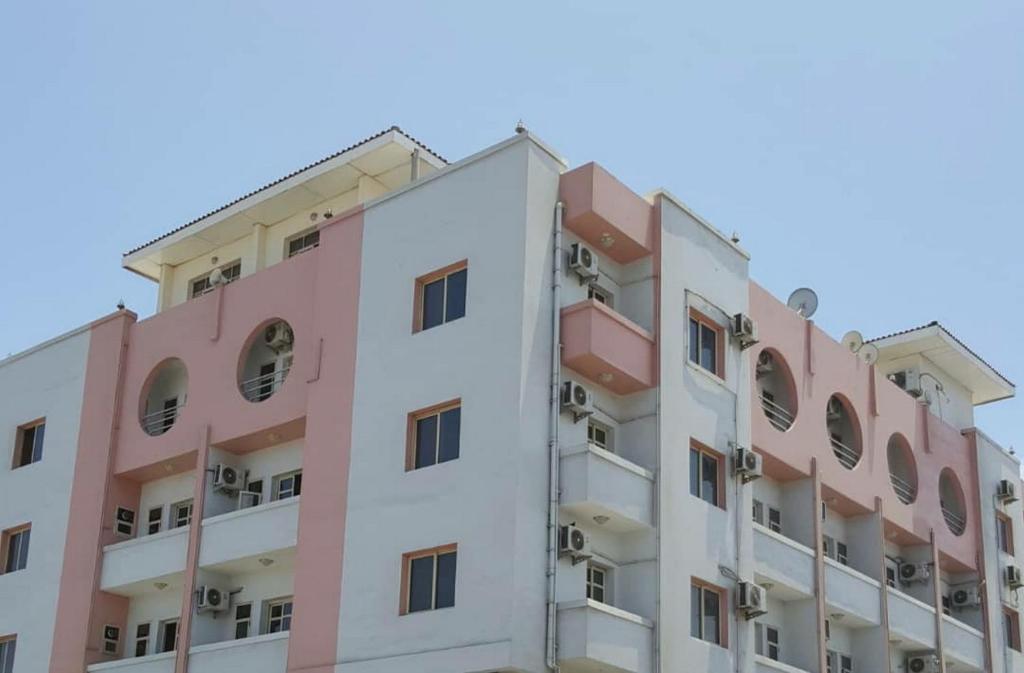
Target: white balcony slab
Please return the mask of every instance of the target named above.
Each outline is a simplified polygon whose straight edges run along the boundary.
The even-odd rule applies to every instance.
[[[86,669],[89,673],[101,673],[105,672],[118,673],[173,673],[175,664],[175,652],[170,652],[135,658],[127,658],[113,661],[90,664]]]
[[[149,586],[153,580],[168,577],[184,571],[187,557],[188,535],[188,528],[184,527],[160,533],[141,537],[110,545],[104,548],[100,585],[102,590],[125,595],[131,595],[142,589],[140,585]]]
[[[780,593],[789,593],[792,599],[814,596],[814,554],[812,550],[782,535],[757,524],[753,524],[755,568],[758,582],[772,582]]]
[[[298,515],[301,497],[294,497],[228,513],[206,519],[202,523],[202,542],[200,547],[199,564],[203,567],[222,566],[241,559],[270,554],[274,552],[295,547],[297,543]]]
[[[855,626],[876,626],[881,624],[881,586],[879,582],[853,569],[826,558],[825,563],[825,584],[827,605],[853,619]]]
[[[901,639],[911,641],[918,649],[927,650],[936,648],[935,627],[935,613],[934,608],[903,593],[887,586],[888,596],[889,626],[891,634]]]
[[[564,447],[561,451],[560,477],[562,510],[584,520],[591,520],[596,516],[607,516],[608,520],[602,527],[612,532],[625,532],[651,526],[653,522],[654,474],[613,453],[589,444],[574,447]]]
[[[614,671],[620,673],[650,673],[652,669],[653,623],[647,619],[604,604],[589,600],[583,600],[558,604],[558,652],[560,668],[567,673],[593,673]]]
[[[953,659],[959,664],[965,665],[977,670],[982,670],[985,662],[984,654],[985,644],[984,634],[976,629],[949,616],[943,615],[942,623],[943,635],[943,648],[947,660]],[[964,670],[961,666],[955,670]]]
[[[773,660],[761,655],[755,655],[755,673],[808,673],[804,670],[778,661]]]
[[[284,673],[287,666],[288,632],[263,635],[239,640],[234,640],[197,646],[189,650],[189,673]]]

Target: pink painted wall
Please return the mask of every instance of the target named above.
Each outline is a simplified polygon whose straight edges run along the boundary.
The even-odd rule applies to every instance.
[[[976,568],[977,518],[971,503],[978,501],[968,441],[960,432],[920,408],[917,402],[815,326],[808,330],[806,321],[753,282],[750,286],[750,310],[758,325],[760,342],[749,351],[753,362],[764,347],[775,349],[784,359],[795,380],[799,411],[792,427],[784,433],[772,426],[761,410],[755,381],[753,385],[752,426],[753,445],[778,472],[790,477],[811,475],[811,458],[817,458],[826,497],[836,498],[832,507],[852,513],[873,511],[875,497],[881,497],[886,521],[925,544],[933,528],[939,550],[963,569]],[[859,421],[862,444],[862,458],[852,471],[842,466],[833,454],[826,431],[825,412],[829,397],[837,392],[847,397]],[[918,478],[917,501],[906,506],[896,496],[890,484],[886,450],[890,435],[899,432],[908,440],[914,456]],[[959,537],[950,532],[940,512],[938,487],[939,473],[948,466],[958,475],[966,500],[967,528]]]
[[[631,394],[656,385],[655,358],[655,343],[653,335],[601,303],[591,299],[563,308],[561,313],[562,357],[565,365],[618,394]],[[613,374],[611,382],[601,382],[598,377],[603,373]]]

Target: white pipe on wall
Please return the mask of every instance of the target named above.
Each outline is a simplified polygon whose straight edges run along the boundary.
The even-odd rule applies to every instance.
[[[558,432],[560,409],[560,374],[561,360],[560,323],[562,268],[562,223],[565,205],[560,201],[555,205],[554,224],[552,298],[552,322],[549,439],[548,443],[549,461],[548,541],[547,556],[547,581],[546,665],[551,670],[558,671],[556,630],[557,626],[556,579],[558,551],[559,469],[559,453]]]

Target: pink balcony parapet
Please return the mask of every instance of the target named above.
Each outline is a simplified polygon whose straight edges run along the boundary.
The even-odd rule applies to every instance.
[[[628,263],[652,254],[654,245],[653,222],[653,206],[595,163],[588,163],[562,175],[560,179],[560,198],[566,205],[565,226],[602,253],[620,263]]]
[[[596,300],[587,300],[564,308],[561,314],[561,326],[563,347],[562,360],[564,365],[620,395],[630,394],[656,386],[655,363],[655,341],[653,335]]]

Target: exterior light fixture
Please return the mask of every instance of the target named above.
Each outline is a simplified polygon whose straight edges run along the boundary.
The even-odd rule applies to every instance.
[[[610,517],[603,515],[597,515],[592,518],[598,525],[603,525],[609,521]]]
[[[600,383],[606,384],[611,382],[614,378],[613,374],[608,372],[604,372],[598,375],[598,379]]]
[[[167,582],[158,581],[153,583],[153,586],[159,591],[161,591],[165,589],[169,586]]]
[[[272,558],[262,557],[257,560],[262,566],[267,567],[271,565],[275,562]]]
[[[601,244],[604,248],[609,248],[613,246],[615,242],[615,238],[610,234],[605,232],[601,234],[600,240]]]

